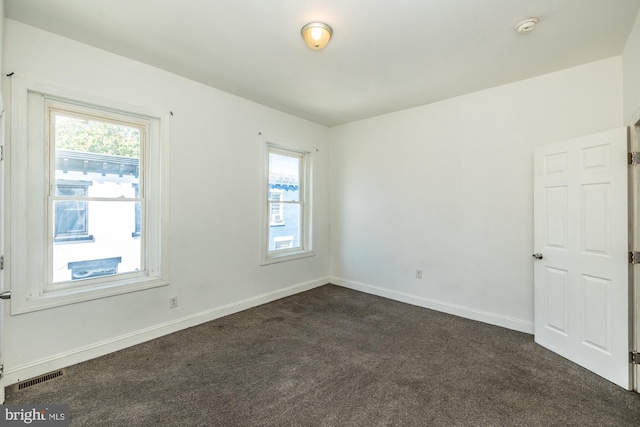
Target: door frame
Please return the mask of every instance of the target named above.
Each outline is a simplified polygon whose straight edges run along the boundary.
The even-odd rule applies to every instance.
[[[630,170],[628,175],[629,183],[628,187],[629,191],[629,251],[640,251],[640,165],[630,166]],[[629,271],[630,312],[630,350],[636,352],[640,351],[640,264],[629,264]],[[637,120],[635,125],[628,126],[628,150],[630,153],[635,152],[640,152],[640,120]],[[630,366],[630,373],[632,380],[632,389],[640,393],[640,363]]]
[[[5,233],[5,202],[4,198],[5,192],[5,163],[4,158],[6,157],[5,118],[6,116],[4,108],[3,96],[0,94],[0,148],[2,156],[0,159],[0,255],[4,260],[5,252],[5,248],[4,243]],[[4,331],[5,301],[0,299],[0,404],[4,404],[5,398],[4,364],[2,355],[4,351]],[[5,291],[6,282],[4,276],[4,265],[0,270],[0,292]]]

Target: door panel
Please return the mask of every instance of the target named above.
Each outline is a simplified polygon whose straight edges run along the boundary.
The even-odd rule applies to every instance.
[[[610,210],[606,207],[610,207],[610,184],[590,184],[582,187],[580,233],[582,237],[581,242],[581,250],[585,253],[590,253],[596,255],[610,256],[610,245],[611,227]]]
[[[581,292],[582,290],[581,300],[583,308],[582,315],[583,334],[581,338],[583,343],[608,354],[611,354],[611,335],[609,332],[611,329],[611,281],[606,279],[582,275]]]
[[[545,188],[546,194],[547,217],[546,226],[546,246],[553,247],[559,249],[567,249],[568,243],[568,190],[566,186],[553,187]]]
[[[614,130],[549,145],[536,150],[534,160],[534,252],[542,253],[544,258],[534,261],[535,338],[536,342],[627,389],[630,387],[629,340],[627,181],[627,132],[625,128]]]
[[[567,271],[548,267],[546,270],[547,276],[545,286],[547,307],[546,308],[546,317],[545,326],[564,336],[567,336],[568,312],[567,306],[568,276]]]

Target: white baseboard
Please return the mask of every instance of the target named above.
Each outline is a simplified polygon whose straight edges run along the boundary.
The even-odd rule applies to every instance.
[[[309,290],[329,283],[329,278],[321,278],[274,291],[229,304],[193,314],[131,333],[89,345],[20,366],[9,367],[5,370],[3,379],[6,386],[50,372],[98,357],[172,333],[254,307]]]
[[[498,314],[475,309],[400,292],[336,277],[330,277],[330,283],[351,289],[418,306],[494,325],[530,334],[534,334],[534,326],[533,322],[527,321]]]

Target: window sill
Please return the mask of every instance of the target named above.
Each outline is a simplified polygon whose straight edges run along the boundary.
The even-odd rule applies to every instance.
[[[115,281],[83,287],[78,287],[66,289],[59,289],[46,291],[41,295],[21,299],[16,295],[17,298],[12,298],[11,315],[15,315],[87,301],[163,286],[169,285],[168,282],[159,277],[136,277],[134,278],[124,278],[121,280]]]
[[[280,253],[271,253],[264,257],[260,265],[266,265],[299,259],[315,256],[315,252],[307,250],[295,250],[291,251],[284,251]]]

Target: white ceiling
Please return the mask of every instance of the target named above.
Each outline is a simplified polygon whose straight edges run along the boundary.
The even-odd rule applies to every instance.
[[[424,104],[621,54],[640,6],[640,0],[233,0],[6,0],[6,17],[146,63],[314,122],[332,126]],[[329,23],[335,34],[325,51],[311,51],[303,42],[299,31],[304,24],[317,20]],[[540,18],[539,26],[529,35],[518,35],[514,29],[517,22],[532,16]]]

